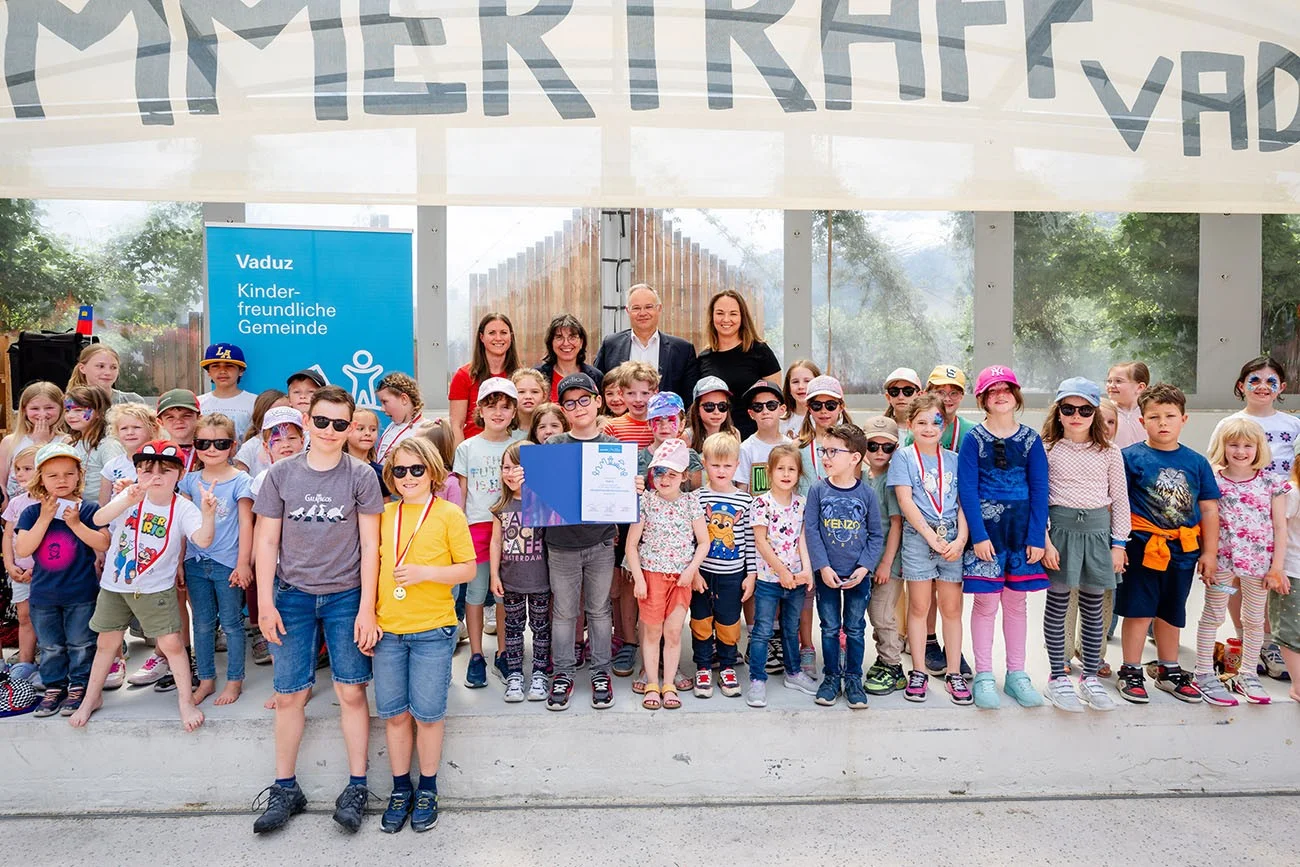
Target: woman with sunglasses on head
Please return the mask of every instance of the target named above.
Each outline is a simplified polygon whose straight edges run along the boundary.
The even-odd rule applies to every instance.
[[[809,384],[807,394],[808,412],[801,427],[797,441],[801,454],[803,468],[797,492],[805,497],[815,482],[826,477],[827,473],[819,451],[824,445],[823,440],[828,429],[837,424],[851,424],[852,420],[847,410],[840,381],[831,376],[824,375],[814,378]]]
[[[1116,575],[1124,569],[1125,548],[1131,527],[1126,475],[1121,450],[1110,442],[1100,407],[1100,386],[1086,379],[1077,376],[1061,382],[1041,432],[1048,463],[1050,533],[1042,560],[1051,583],[1048,590],[1043,630],[1051,667],[1046,698],[1062,711],[1081,712],[1085,704],[1099,711],[1112,710],[1116,705],[1098,677],[1104,640],[1103,597],[1117,585]],[[1065,624],[1072,593],[1076,594],[1083,627],[1080,651],[1084,671],[1077,689],[1068,676]]]
[[[886,378],[883,387],[887,402],[883,416],[899,423],[900,418],[905,419],[907,410],[912,398],[923,390],[919,376],[912,368],[900,367],[891,372]]]
[[[958,494],[968,524],[971,547],[966,550],[963,564],[964,590],[974,596],[971,625],[976,674],[971,688],[976,706],[989,710],[1001,705],[992,671],[993,628],[999,607],[1003,608],[1003,631],[1008,665],[1004,690],[1023,707],[1037,707],[1044,703],[1025,671],[1027,593],[1048,588],[1049,583],[1042,561],[1045,549],[1048,505],[1048,465],[1040,434],[1017,421],[1016,414],[1024,406],[1019,383],[1012,369],[994,365],[979,372],[975,394],[986,419],[967,434],[959,452]]]
[[[1245,403],[1243,409],[1219,421],[1210,439],[1212,444],[1221,428],[1232,420],[1243,418],[1256,422],[1264,431],[1272,459],[1262,471],[1289,483],[1300,437],[1300,418],[1278,409],[1287,385],[1287,375],[1283,363],[1269,356],[1260,356],[1247,362],[1242,366],[1234,387],[1234,395]],[[1259,673],[1278,679],[1286,679],[1287,673],[1282,655],[1266,620],[1264,643],[1258,663]],[[1241,618],[1241,595],[1229,596],[1228,607],[1239,640],[1243,633]]]

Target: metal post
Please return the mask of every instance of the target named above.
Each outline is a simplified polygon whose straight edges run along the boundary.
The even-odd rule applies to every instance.
[[[627,209],[601,210],[601,235],[600,239],[601,261],[601,339],[629,327],[625,314],[626,294],[631,284],[631,211]],[[595,338],[594,343],[599,346],[600,340]]]
[[[810,357],[812,349],[812,211],[786,210],[784,214],[784,293],[783,305],[784,364],[788,365],[797,359]]]
[[[1262,319],[1262,217],[1257,214],[1201,214],[1200,219],[1199,276],[1197,346],[1197,385],[1192,404],[1197,408],[1224,408],[1237,406],[1233,393],[1236,375],[1243,362],[1260,354]]]
[[[447,208],[443,206],[418,206],[415,239],[415,325],[416,375],[427,403],[430,407],[445,408],[449,382],[447,328]]]
[[[1013,212],[974,212],[973,365],[975,372],[993,364],[1013,364],[1014,216]]]

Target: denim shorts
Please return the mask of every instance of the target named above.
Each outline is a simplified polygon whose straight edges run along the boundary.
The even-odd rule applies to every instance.
[[[293,694],[311,688],[315,682],[316,662],[322,635],[328,652],[332,679],[337,684],[349,685],[366,684],[372,679],[371,660],[359,650],[354,639],[355,621],[359,611],[361,588],[318,595],[305,592],[277,578],[275,604],[285,629],[279,644],[269,643],[274,666],[274,690],[280,694]]]
[[[937,580],[960,584],[963,580],[963,563],[961,558],[953,562],[945,561],[909,523],[904,523],[901,548],[903,578],[907,581]],[[949,541],[956,537],[957,529],[954,525],[945,538]]]
[[[453,654],[458,644],[458,626],[452,625],[422,632],[407,634],[384,633],[374,651],[375,707],[380,718],[389,719],[407,712],[417,721],[425,724],[439,722],[445,717]]]

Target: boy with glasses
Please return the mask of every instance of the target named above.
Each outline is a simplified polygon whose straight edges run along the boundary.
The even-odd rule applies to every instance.
[[[260,630],[273,649],[275,699],[276,780],[266,791],[266,809],[253,825],[255,834],[277,830],[306,808],[307,801],[294,772],[305,723],[304,709],[314,683],[319,636],[325,639],[351,777],[335,804],[334,820],[353,833],[360,827],[367,800],[366,767],[370,719],[365,687],[371,679],[370,653],[379,636],[375,615],[379,560],[379,524],[384,505],[376,475],[370,466],[344,453],[355,404],[350,394],[336,386],[326,386],[313,393],[307,412],[313,436],[311,450],[272,464],[255,501],[254,551]]]

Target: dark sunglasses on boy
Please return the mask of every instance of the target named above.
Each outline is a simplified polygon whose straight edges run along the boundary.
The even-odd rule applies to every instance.
[[[312,422],[315,428],[323,430],[332,425],[334,430],[341,433],[347,430],[351,424],[351,420],[337,419],[333,419],[323,416],[312,416]]]
[[[705,412],[711,412],[726,413],[730,411],[730,405],[726,402],[705,402],[700,404],[700,409]]]
[[[1094,415],[1096,408],[1090,405],[1081,405],[1061,404],[1057,407],[1060,415],[1068,417],[1073,416],[1077,413],[1082,418],[1090,418]]]
[[[890,386],[885,390],[889,397],[899,397],[900,395],[904,397],[911,397],[915,395],[919,389],[913,386]]]
[[[391,468],[392,474],[395,478],[401,479],[406,477],[408,470],[412,477],[417,478],[423,477],[427,469],[426,465],[420,464],[414,465],[395,465]]]
[[[782,405],[781,401],[775,400],[769,400],[765,401],[757,401],[751,404],[749,408],[752,412],[759,413],[765,411],[774,412],[778,410]]]
[[[868,441],[865,446],[868,452],[873,452],[881,451],[888,455],[893,453],[896,449],[897,445],[893,443],[883,443]]]
[[[809,408],[816,413],[823,410],[833,412],[839,409],[841,405],[841,401],[833,399],[823,400],[810,399],[807,403]]]
[[[226,450],[231,448],[235,441],[229,438],[209,439],[195,438],[194,443],[195,447],[201,452],[210,448],[215,448],[219,450]]]

